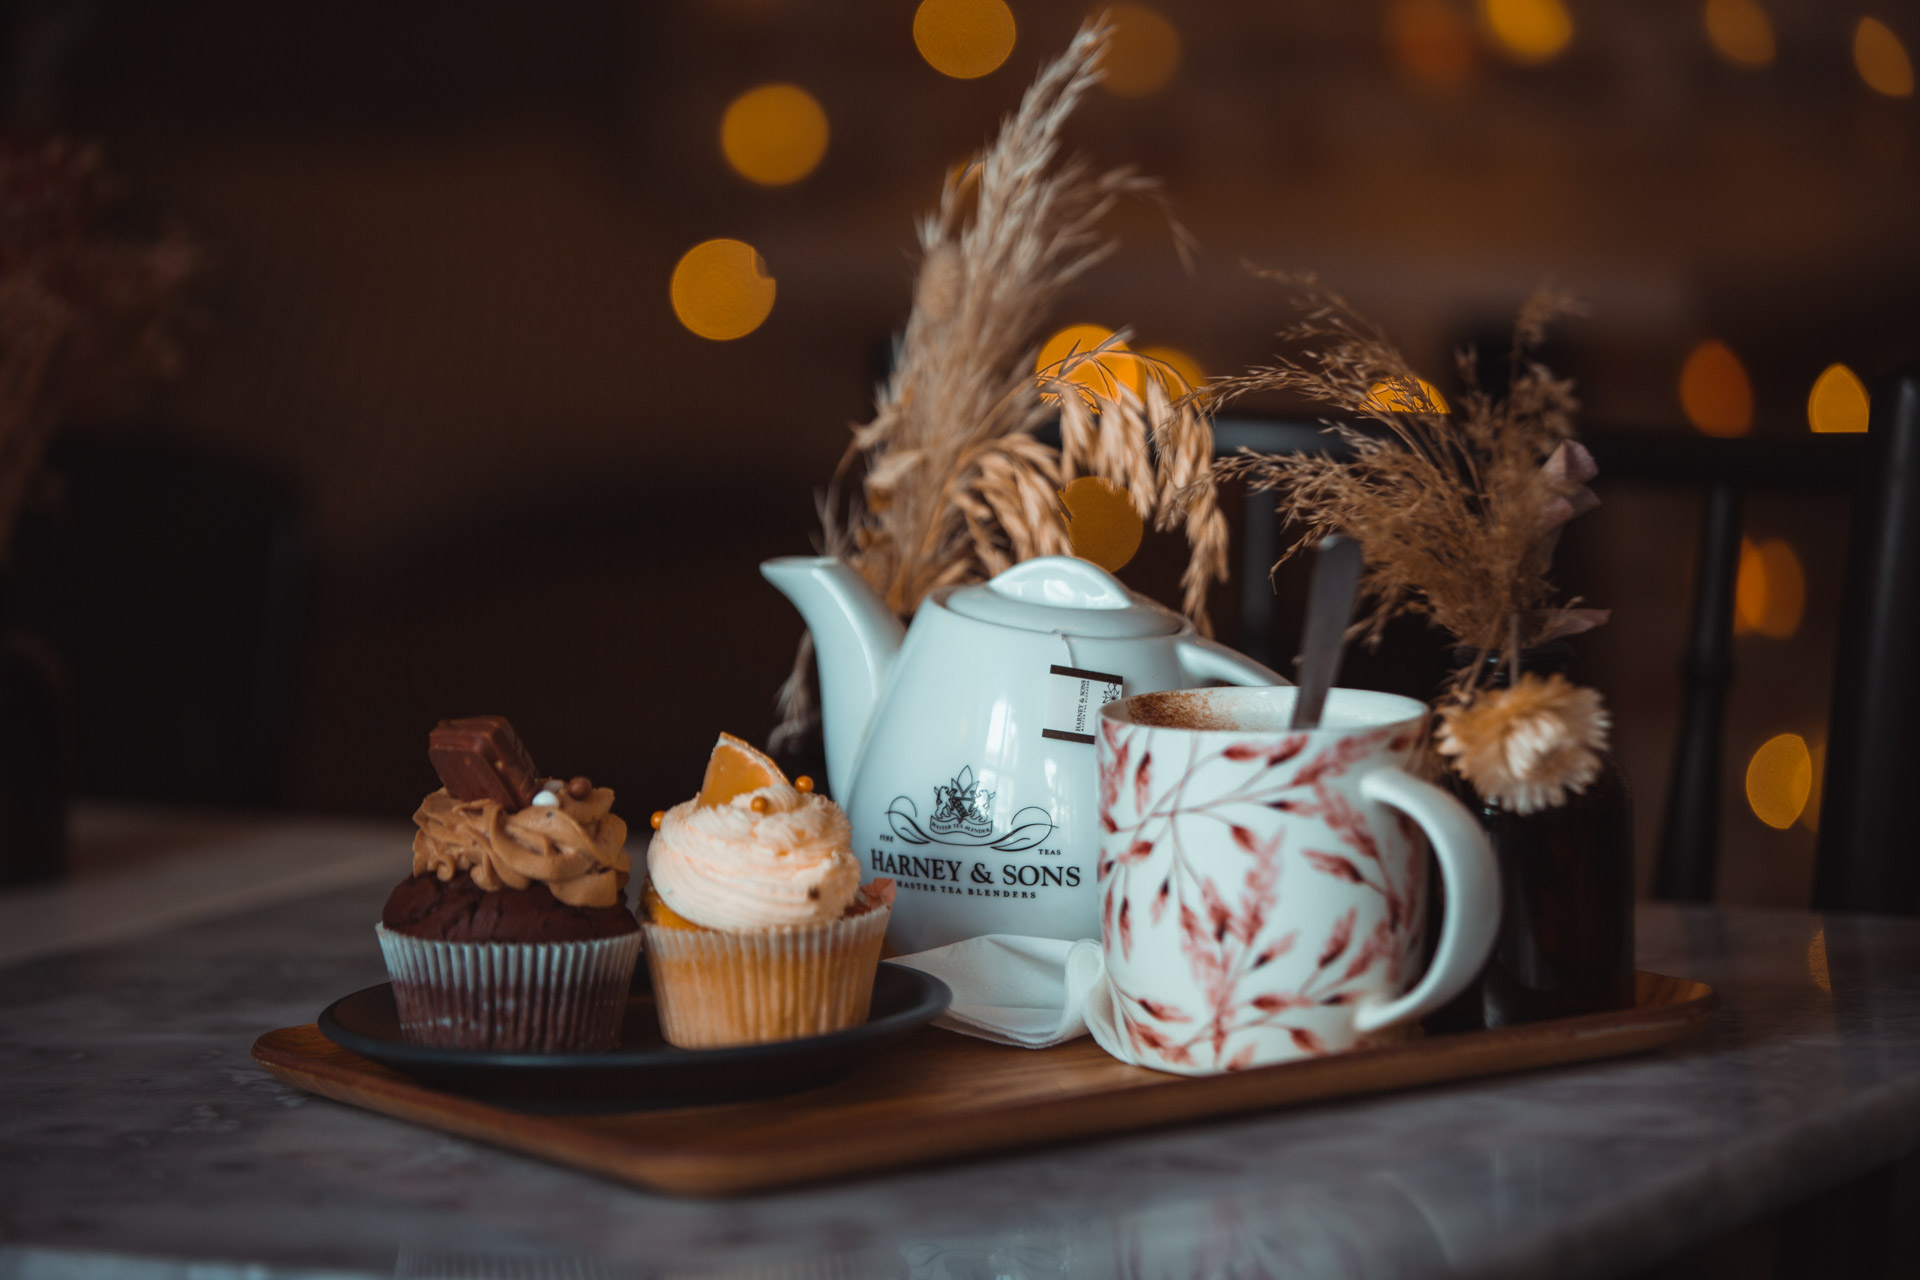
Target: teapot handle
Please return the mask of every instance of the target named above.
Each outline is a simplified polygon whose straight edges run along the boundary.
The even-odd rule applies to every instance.
[[[1290,685],[1290,681],[1265,666],[1221,643],[1198,635],[1186,635],[1176,641],[1179,664],[1185,676],[1197,684],[1210,680],[1227,684],[1253,686]]]

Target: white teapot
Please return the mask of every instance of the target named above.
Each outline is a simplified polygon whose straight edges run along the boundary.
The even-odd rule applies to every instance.
[[[1094,744],[1100,706],[1124,696],[1217,682],[1256,685],[1287,683],[1267,667],[1198,634],[1184,617],[1134,593],[1089,561],[1057,556],[1027,560],[983,584],[938,589],[925,598],[908,631],[852,567],[833,557],[787,557],[764,562],[761,573],[799,609],[812,633],[818,660],[829,787],[849,816],[864,879],[891,876],[900,887],[888,940],[907,954],[991,932],[1070,939],[1099,937],[1096,867],[1099,845]]]

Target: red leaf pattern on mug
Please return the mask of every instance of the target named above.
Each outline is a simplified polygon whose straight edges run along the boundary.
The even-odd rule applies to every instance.
[[[1214,942],[1224,939],[1232,923],[1233,916],[1211,880],[1204,880],[1201,887],[1203,900],[1208,916],[1208,923]]]
[[[1252,967],[1256,969],[1288,954],[1292,949],[1298,935],[1297,930],[1288,933],[1259,954]]]
[[[1102,718],[1101,727],[1113,754],[1100,762],[1098,807],[1102,815],[1104,824],[1109,832],[1118,830],[1110,814],[1119,797],[1121,782],[1131,750],[1131,739],[1119,739],[1120,730],[1110,722]]]
[[[1268,754],[1267,761],[1269,768],[1292,760],[1303,751],[1308,741],[1306,734],[1300,734],[1285,739]]]
[[[1190,1064],[1192,1060],[1190,1051],[1186,1046],[1176,1043],[1155,1029],[1140,1023],[1123,1012],[1122,1019],[1135,1051],[1144,1049],[1156,1052],[1171,1064]]]
[[[1374,962],[1387,953],[1391,942],[1391,921],[1384,918],[1378,921],[1342,975],[1342,982],[1350,981],[1364,973]]]
[[[1099,773],[1101,826],[1128,849],[1100,862],[1105,932],[1129,959],[1135,950],[1130,907],[1137,887],[1151,927],[1177,927],[1180,951],[1203,1008],[1130,991],[1114,976],[1117,1011],[1138,1054],[1173,1065],[1196,1065],[1195,1054],[1210,1051],[1212,1069],[1239,1069],[1255,1061],[1255,1045],[1234,1043],[1241,1033],[1265,1026],[1284,1031],[1300,1053],[1323,1054],[1328,1048],[1319,1032],[1291,1023],[1313,1009],[1340,1007],[1377,988],[1369,974],[1385,959],[1387,980],[1395,984],[1418,951],[1421,920],[1416,918],[1426,855],[1424,839],[1394,812],[1392,866],[1367,816],[1344,796],[1340,779],[1386,744],[1390,730],[1356,734],[1311,751],[1308,735],[1207,749],[1189,737],[1171,752],[1151,750],[1152,728],[1101,723],[1107,753]],[[1296,950],[1299,929],[1269,937],[1271,922],[1280,918],[1286,824],[1320,819],[1341,851],[1298,849],[1296,864],[1350,887],[1332,892],[1380,895],[1381,909],[1356,947],[1357,905],[1337,916],[1318,949],[1316,966],[1294,990],[1275,989],[1266,968]],[[1249,861],[1242,877],[1216,881],[1220,863],[1194,854],[1199,833],[1219,831],[1216,820],[1228,846]],[[1224,760],[1238,770],[1230,784],[1194,783],[1201,770]],[[1190,1029],[1172,1036],[1145,1024],[1143,1018]],[[1163,924],[1170,906],[1178,911],[1177,926]],[[1185,755],[1185,766],[1166,766]]]
[[[1337,921],[1316,966],[1322,970],[1339,958],[1346,950],[1350,943],[1357,918],[1357,908],[1351,908]]]
[[[1183,942],[1190,945],[1199,945],[1204,939],[1204,930],[1201,925],[1199,918],[1190,907],[1183,902],[1180,909],[1180,924],[1183,936]]]
[[[1323,852],[1308,850],[1303,855],[1316,869],[1354,883],[1364,883],[1364,878],[1354,863],[1345,857]]]
[[[1192,1016],[1167,1003],[1143,999],[1137,1001],[1141,1008],[1154,1018],[1163,1022],[1186,1023],[1194,1021]]]
[[[1389,731],[1381,730],[1343,739],[1324,749],[1297,772],[1293,780],[1294,786],[1311,786],[1327,777],[1343,774],[1355,764],[1369,756],[1388,735]]]
[[[1269,1013],[1307,1006],[1311,1002],[1296,995],[1269,994],[1258,995],[1250,1002],[1254,1008]]]

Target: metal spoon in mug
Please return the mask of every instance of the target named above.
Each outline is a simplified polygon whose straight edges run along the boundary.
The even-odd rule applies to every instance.
[[[1316,728],[1321,722],[1327,695],[1337,676],[1363,564],[1360,546],[1355,540],[1336,536],[1324,539],[1317,548],[1308,599],[1301,654],[1297,661],[1298,691],[1289,728],[1296,730]]]

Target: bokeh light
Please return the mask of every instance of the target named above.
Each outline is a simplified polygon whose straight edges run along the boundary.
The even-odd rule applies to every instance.
[[[1452,88],[1465,82],[1473,72],[1476,50],[1471,23],[1461,8],[1448,0],[1393,0],[1384,18],[1384,33],[1389,53],[1398,69],[1413,83],[1432,88]]]
[[[1790,638],[1798,631],[1805,609],[1805,575],[1799,557],[1790,544],[1779,538],[1757,542],[1743,539],[1736,580],[1735,633],[1753,633],[1776,639]]]
[[[1194,357],[1182,350],[1171,346],[1154,346],[1141,349],[1140,354],[1148,363],[1147,368],[1152,375],[1160,379],[1170,395],[1177,398],[1203,386],[1207,380],[1204,369]]]
[[[1574,32],[1572,17],[1562,0],[1479,0],[1479,11],[1482,24],[1498,49],[1511,60],[1527,65],[1538,65],[1556,58],[1571,42]]]
[[[1181,56],[1181,42],[1177,29],[1158,12],[1141,4],[1118,4],[1107,11],[1114,28],[1103,64],[1103,87],[1119,96],[1133,98],[1148,96],[1163,88],[1177,71]]]
[[[809,175],[826,153],[829,137],[828,117],[818,101],[805,90],[793,84],[770,84],[751,89],[733,100],[724,113],[720,129],[721,148],[729,166],[748,180],[767,186],[789,185]]]
[[[1084,476],[1070,482],[1059,494],[1066,510],[1073,554],[1111,572],[1117,572],[1131,560],[1138,550],[1144,535],[1144,521],[1134,507],[1128,490],[1099,477]]]
[[[1914,93],[1914,72],[1908,52],[1897,34],[1883,22],[1873,17],[1862,17],[1856,27],[1853,42],[1853,56],[1856,69],[1864,82],[1875,91],[1889,97],[1904,98]]]
[[[1800,826],[1818,833],[1823,792],[1824,772],[1827,750],[1824,741],[1811,745],[1811,785],[1807,801],[1799,818]]]
[[[1754,753],[1746,772],[1745,786],[1749,805],[1756,817],[1771,827],[1784,830],[1798,819],[1805,808],[1812,786],[1812,760],[1806,741],[1797,734],[1785,733],[1771,738]]]
[[[1723,59],[1735,65],[1752,69],[1764,68],[1774,61],[1776,53],[1774,32],[1770,18],[1755,0],[1706,0],[1703,12],[1703,25],[1710,44]]]
[[[1814,383],[1809,396],[1807,410],[1810,428],[1817,433],[1865,433],[1869,428],[1870,405],[1869,394],[1859,377],[1844,363],[1834,363],[1822,372]]]
[[[1690,352],[1683,366],[1679,381],[1679,398],[1687,418],[1703,434],[1720,437],[1741,437],[1751,430],[1753,411],[1752,391],[1746,371],[1737,356],[1724,342],[1710,339],[1701,343]]]
[[[1125,385],[1138,395],[1145,395],[1145,370],[1142,363],[1124,343],[1116,344],[1094,359],[1071,359],[1096,348],[1113,336],[1115,330],[1096,324],[1075,324],[1057,331],[1043,345],[1034,365],[1037,375],[1062,379],[1086,389],[1090,396],[1113,397],[1119,385]]]
[[[734,239],[712,239],[692,247],[678,262],[671,277],[670,296],[675,315],[686,328],[702,337],[718,341],[736,339],[754,331],[769,316],[775,300],[776,284],[759,253],[750,245]]]
[[[1017,32],[1014,16],[1003,0],[922,0],[913,19],[913,39],[923,58],[936,70],[955,79],[974,79],[990,74],[1004,63],[1014,48]]]
[[[1440,413],[1450,413],[1450,407],[1438,388],[1423,378],[1417,378],[1418,390],[1402,385],[1379,382],[1370,387],[1366,407],[1383,411],[1399,413],[1433,411]]]

